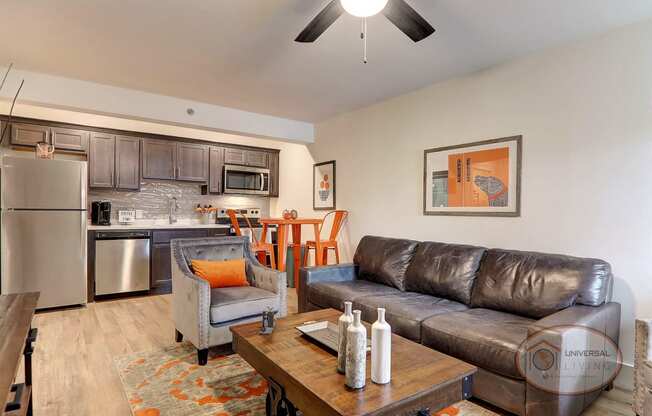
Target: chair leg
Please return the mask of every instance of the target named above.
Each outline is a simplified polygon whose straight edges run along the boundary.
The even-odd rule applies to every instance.
[[[272,246],[269,253],[270,257],[271,268],[274,269],[276,269],[276,261],[275,256],[274,249]]]
[[[339,249],[337,243],[336,244],[334,248],[336,260],[336,264],[340,264]]]
[[[200,366],[204,366],[207,364],[208,358],[208,354],[209,350],[207,349],[203,349],[199,350],[200,349],[197,350],[198,354],[198,363]]]
[[[323,247],[322,252],[322,262],[324,266],[327,265],[328,265],[328,249],[327,247]]]
[[[175,330],[175,341],[178,342],[182,342],[183,340],[183,334],[176,329]]]
[[[308,265],[308,261],[310,248],[306,245],[304,251],[303,261],[302,262],[302,266],[306,266]]]

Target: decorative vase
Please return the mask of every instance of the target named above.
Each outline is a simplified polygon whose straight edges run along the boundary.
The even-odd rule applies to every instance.
[[[391,376],[391,328],[385,319],[385,308],[377,308],[378,319],[372,326],[371,333],[371,378],[374,383],[379,384],[386,384],[390,382]]]
[[[352,302],[346,301],[344,305],[345,312],[340,317],[338,321],[338,348],[337,371],[343,374],[345,373],[346,363],[347,334],[348,327],[353,321],[352,306]]]
[[[366,362],[367,332],[361,321],[361,311],[356,309],[353,313],[353,321],[349,326],[347,330],[346,364],[345,371],[345,376],[346,386],[352,389],[362,389],[365,385]]]

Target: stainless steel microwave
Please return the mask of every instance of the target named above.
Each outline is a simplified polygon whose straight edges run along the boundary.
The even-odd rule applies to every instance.
[[[231,194],[242,194],[269,195],[269,187],[270,173],[269,169],[232,165],[224,165],[224,193]]]

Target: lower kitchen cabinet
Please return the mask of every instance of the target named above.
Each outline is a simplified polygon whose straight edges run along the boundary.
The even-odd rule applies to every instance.
[[[171,288],[171,253],[170,244],[155,244],[152,249],[151,286],[151,290],[162,293],[170,293],[166,290]]]
[[[168,229],[154,230],[152,234],[152,240],[151,281],[151,291],[156,294],[171,293],[172,265],[172,257],[170,241],[174,239],[187,238],[200,238],[226,236],[229,232],[229,228],[207,228],[203,229],[184,229],[174,230]]]

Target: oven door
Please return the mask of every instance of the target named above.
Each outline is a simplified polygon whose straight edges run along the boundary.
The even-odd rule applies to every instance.
[[[224,172],[224,193],[235,194],[269,195],[269,181],[270,173],[269,169],[247,167],[231,165],[225,165]]]

